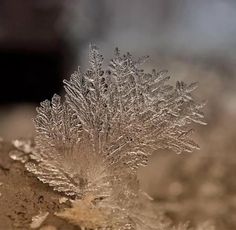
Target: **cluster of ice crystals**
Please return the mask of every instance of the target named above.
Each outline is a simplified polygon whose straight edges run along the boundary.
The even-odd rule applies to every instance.
[[[190,93],[198,87],[196,83],[188,85],[182,82],[177,82],[175,88],[167,84],[169,77],[165,71],[147,73],[139,67],[144,59],[134,60],[130,54],[120,55],[119,50],[115,49],[115,54],[107,69],[103,69],[103,57],[95,46],[91,46],[89,54],[90,67],[84,74],[78,69],[69,80],[64,80],[65,93],[65,100],[55,94],[51,101],[45,100],[37,109],[37,115],[34,120],[36,129],[35,148],[31,155],[31,160],[26,164],[26,168],[37,176],[39,180],[50,185],[56,190],[81,200],[92,196],[97,208],[108,215],[112,213],[114,229],[160,229],[160,220],[152,216],[151,212],[144,212],[137,208],[143,203],[138,201],[140,196],[136,172],[138,168],[147,164],[148,156],[158,149],[163,148],[171,149],[178,153],[185,151],[189,152],[199,147],[190,137],[191,131],[190,124],[195,123],[203,124],[202,104],[197,104]]]

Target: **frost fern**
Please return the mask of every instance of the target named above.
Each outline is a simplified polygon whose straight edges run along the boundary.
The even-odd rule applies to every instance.
[[[117,48],[107,70],[103,66],[103,57],[95,46],[90,46],[89,59],[90,68],[83,74],[79,69],[68,80],[64,80],[65,93],[65,100],[58,95],[54,95],[51,102],[46,99],[37,109],[37,115],[34,121],[36,130],[35,147],[31,155],[31,161],[26,164],[26,168],[37,176],[39,180],[50,185],[56,190],[79,199],[93,196],[93,201],[102,200],[96,207],[103,210],[109,210],[120,220],[119,229],[159,229],[152,226],[146,227],[143,221],[144,214],[134,210],[141,204],[137,201],[139,194],[139,189],[136,173],[138,168],[147,164],[148,156],[158,149],[168,148],[178,153],[185,151],[190,152],[200,147],[189,137],[192,131],[191,123],[204,124],[202,111],[202,104],[196,103],[191,94],[197,87],[196,82],[189,85],[182,82],[177,82],[175,88],[168,84],[169,77],[166,71],[147,73],[140,67],[145,58],[136,60],[128,53],[122,56]]]

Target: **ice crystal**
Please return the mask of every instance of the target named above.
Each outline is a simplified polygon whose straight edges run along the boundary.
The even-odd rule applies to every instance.
[[[159,230],[170,230],[171,223],[165,219],[163,215],[159,212],[155,212],[151,205],[148,204],[146,199],[143,201],[138,199],[134,202],[128,202],[127,198],[124,202],[128,205],[119,206],[114,199],[108,201],[105,199],[102,201],[94,202],[94,197],[88,196],[83,199],[74,201],[72,208],[69,208],[64,211],[56,214],[61,217],[85,229],[97,229],[132,230],[150,230],[154,229]]]
[[[30,226],[33,230],[34,229],[39,228],[46,219],[48,217],[49,213],[50,212],[43,212],[39,211],[41,212],[37,215],[32,217],[32,222]]]
[[[14,150],[10,151],[9,155],[11,159],[22,162],[22,163],[26,163],[29,159],[30,158],[30,154],[33,150],[33,148],[31,140],[13,140],[12,143],[15,148]]]
[[[56,190],[81,200],[79,208],[91,210],[84,216],[96,213],[94,217],[100,225],[107,225],[107,218],[99,216],[114,216],[110,220],[115,229],[159,229],[150,212],[137,211],[140,205],[139,198],[139,188],[136,173],[138,168],[147,164],[148,156],[158,149],[163,148],[171,149],[178,153],[185,151],[189,152],[199,147],[190,137],[192,130],[189,126],[193,123],[204,124],[202,110],[202,104],[196,103],[191,94],[197,87],[196,82],[189,85],[182,82],[177,82],[175,88],[167,84],[169,77],[166,71],[147,73],[140,67],[146,58],[134,60],[130,54],[120,55],[119,50],[115,49],[115,54],[106,70],[103,66],[103,57],[95,46],[91,46],[89,53],[89,69],[83,74],[80,69],[72,75],[69,80],[64,80],[66,94],[64,99],[57,95],[53,96],[52,101],[47,100],[41,103],[37,110],[37,115],[34,121],[36,130],[35,147],[30,156],[32,160],[26,163],[26,168],[37,176],[39,180],[50,185]],[[92,197],[91,202],[86,201],[86,197]],[[88,226],[97,225],[95,221]],[[100,219],[96,219],[96,214]]]

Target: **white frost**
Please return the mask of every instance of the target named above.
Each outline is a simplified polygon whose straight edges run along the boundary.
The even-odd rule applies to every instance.
[[[34,229],[39,228],[46,219],[49,214],[49,212],[43,212],[39,211],[41,212],[37,215],[33,217],[32,218],[32,223],[30,225],[31,228]]]

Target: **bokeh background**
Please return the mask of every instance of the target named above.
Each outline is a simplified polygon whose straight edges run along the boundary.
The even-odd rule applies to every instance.
[[[158,205],[163,208],[169,217],[175,221],[185,221],[189,220],[195,223],[208,221],[215,224],[218,230],[236,229],[236,95],[236,0],[198,0],[194,1],[184,0],[98,0],[0,0],[0,7],[0,112],[0,136],[7,140],[23,137],[28,138],[33,137],[33,128],[31,120],[35,112],[35,107],[40,101],[52,97],[53,93],[60,93],[62,89],[62,79],[67,78],[80,65],[85,69],[87,65],[87,54],[89,42],[96,43],[105,57],[105,61],[109,61],[112,56],[114,48],[118,46],[123,52],[130,52],[136,56],[150,55],[150,59],[145,66],[146,69],[168,69],[173,83],[178,80],[183,80],[187,82],[198,81],[200,85],[197,95],[198,98],[207,100],[207,106],[204,108],[208,125],[204,127],[196,127],[197,131],[195,137],[201,147],[200,151],[189,154],[176,155],[167,151],[161,151],[151,158],[149,166],[140,172],[140,178],[143,189],[153,196]]]

